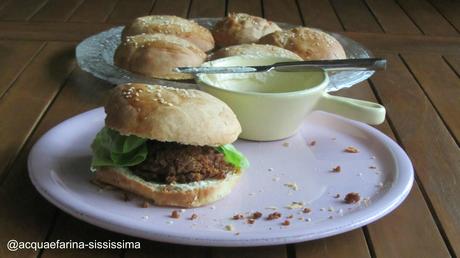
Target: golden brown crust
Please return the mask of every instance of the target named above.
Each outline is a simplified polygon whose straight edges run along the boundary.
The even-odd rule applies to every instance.
[[[339,59],[347,58],[344,50],[340,43],[332,36],[319,30],[305,27],[299,27],[288,30],[274,32],[263,37],[257,42],[260,44],[269,44],[281,47],[289,50],[297,54],[305,60],[316,60]]]
[[[244,44],[231,46],[223,48],[213,53],[209,58],[211,60],[232,56],[244,55],[257,56],[273,56],[278,57],[289,58],[295,60],[302,60],[302,58],[293,52],[280,47],[275,46],[266,44],[265,45],[261,44],[257,44],[251,43],[253,44]]]
[[[241,132],[241,127],[233,111],[222,101],[202,91],[178,89],[164,86],[133,83],[120,85],[113,89],[105,106],[106,117],[105,122],[107,127],[114,129],[124,135],[136,135],[143,138],[152,139],[167,142],[177,142],[183,144],[217,146],[234,142]]]
[[[212,31],[216,44],[221,47],[240,44],[257,42],[263,36],[273,32],[281,30],[276,23],[267,20],[263,18],[242,13],[232,13],[217,23]]]
[[[110,167],[99,168],[95,173],[95,178],[99,181],[122,189],[136,194],[148,199],[153,200],[156,205],[163,206],[172,206],[189,208],[202,206],[216,201],[228,195],[241,176],[241,172],[226,175],[226,179],[218,180],[207,180],[207,182],[171,185],[158,184],[145,181],[125,169]]]
[[[189,41],[205,52],[214,49],[214,40],[210,31],[209,30],[193,21],[175,16],[165,15],[153,15],[151,16],[138,17],[122,31],[122,39],[124,39],[128,36],[143,34],[152,34],[159,33],[173,35]]]
[[[185,66],[199,66],[205,61],[206,55],[203,51],[190,42],[172,35],[158,34],[145,34],[143,35],[129,36],[123,41],[115,51],[114,60],[115,65],[132,72],[155,78],[168,79],[190,79],[194,77],[190,74],[178,73],[173,71],[174,67]]]

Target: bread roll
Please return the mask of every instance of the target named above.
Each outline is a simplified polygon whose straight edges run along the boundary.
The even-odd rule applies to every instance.
[[[148,181],[146,181],[132,173],[127,168],[111,167],[106,167],[96,170],[95,179],[101,182],[115,186],[122,189],[136,194],[143,197],[154,201],[155,205],[164,206],[171,206],[189,208],[202,206],[216,201],[228,195],[231,191],[242,175],[242,171],[233,172],[226,175],[225,179],[209,179],[191,183],[162,184]]]
[[[202,146],[218,146],[234,142],[241,132],[241,127],[233,111],[222,101],[203,91],[178,89],[164,86],[132,83],[121,85],[113,89],[105,106],[106,118],[106,126],[117,131],[123,135],[134,135],[143,138],[167,142],[175,142],[183,144]]]
[[[223,48],[217,51],[210,55],[209,59],[212,60],[232,56],[244,55],[255,56],[271,56],[289,58],[295,60],[302,60],[302,58],[296,54],[288,50],[275,46],[271,45],[253,44],[242,44],[240,45],[236,45]]]
[[[305,60],[316,60],[339,59],[347,58],[344,50],[340,43],[332,36],[319,30],[305,27],[300,27],[283,31],[277,31],[261,38],[258,42],[260,44],[269,44],[281,47],[289,50],[297,54]]]
[[[142,35],[128,36],[119,46],[115,52],[114,61],[115,65],[132,72],[155,78],[168,79],[192,79],[193,75],[174,72],[173,69],[180,66],[199,66],[206,60],[206,54],[196,46],[188,41],[173,35],[157,34],[140,34]]]
[[[163,15],[153,15],[151,16],[146,16],[137,18],[122,31],[122,37],[123,39],[129,36],[144,34],[152,34],[159,33],[173,35],[189,41],[205,52],[214,48],[214,40],[210,31],[193,21],[175,16]]]
[[[276,23],[268,21],[264,18],[253,16],[243,13],[232,13],[217,23],[212,32],[217,46],[222,47],[247,43],[255,43],[263,36],[272,32],[281,30]]]

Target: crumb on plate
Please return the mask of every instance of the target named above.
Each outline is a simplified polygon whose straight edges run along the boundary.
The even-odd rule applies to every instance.
[[[358,203],[360,200],[361,199],[359,193],[353,192],[351,192],[347,194],[344,199],[345,203],[349,204]]]

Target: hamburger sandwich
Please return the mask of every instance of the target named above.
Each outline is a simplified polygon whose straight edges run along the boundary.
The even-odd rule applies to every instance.
[[[195,207],[205,205],[218,200],[228,195],[242,174],[244,168],[249,166],[248,160],[232,144],[241,132],[241,127],[233,111],[222,101],[202,91],[178,89],[164,86],[132,83],[118,86],[110,93],[105,109],[105,126],[96,136],[92,144],[93,157],[91,166],[97,180],[150,199],[159,206]]]

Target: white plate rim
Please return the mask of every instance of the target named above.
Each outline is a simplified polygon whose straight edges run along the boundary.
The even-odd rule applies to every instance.
[[[402,148],[390,138],[371,126],[334,115],[322,112],[326,115],[370,133],[386,146],[391,152],[398,170],[397,178],[391,187],[378,202],[371,206],[344,217],[335,218],[333,224],[337,226],[307,234],[300,234],[287,237],[255,238],[248,239],[230,238],[198,238],[177,236],[168,234],[167,230],[159,230],[154,234],[149,230],[132,224],[108,213],[94,209],[89,205],[77,199],[73,205],[67,202],[72,195],[59,187],[46,187],[53,179],[42,176],[50,171],[41,171],[37,166],[37,157],[43,154],[39,152],[40,147],[51,137],[53,131],[86,117],[91,117],[92,113],[101,112],[101,107],[80,114],[64,121],[52,128],[37,141],[31,150],[28,157],[28,166],[29,176],[33,184],[42,196],[60,209],[71,215],[88,223],[119,233],[156,241],[180,244],[206,246],[223,246],[227,247],[248,246],[262,246],[294,243],[318,239],[350,231],[373,222],[391,212],[402,203],[409,193],[412,187],[414,179],[413,168],[409,158]],[[363,217],[364,213],[369,215]]]

